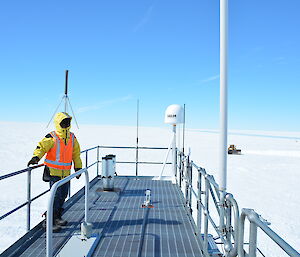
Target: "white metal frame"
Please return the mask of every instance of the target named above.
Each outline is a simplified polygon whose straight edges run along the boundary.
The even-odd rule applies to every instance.
[[[73,179],[77,176],[83,174],[81,173],[85,173],[85,222],[88,223],[88,214],[89,206],[88,202],[89,186],[89,177],[87,168],[84,168],[80,170],[59,181],[54,184],[53,185],[50,191],[50,193],[48,203],[46,222],[46,256],[48,257],[52,257],[53,255],[53,234],[53,206],[55,194],[58,188]]]

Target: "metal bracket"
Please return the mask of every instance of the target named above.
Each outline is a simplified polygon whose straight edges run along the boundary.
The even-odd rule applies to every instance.
[[[259,219],[264,223],[269,226],[270,224],[271,226],[271,222],[270,222],[262,217],[261,215],[258,215]]]

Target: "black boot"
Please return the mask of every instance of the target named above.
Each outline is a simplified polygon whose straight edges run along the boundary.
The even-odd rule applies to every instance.
[[[57,214],[56,221],[55,220],[56,224],[58,224],[60,226],[66,226],[68,222],[66,220],[62,219],[62,213],[64,209],[62,208],[60,208]]]
[[[59,232],[62,228],[60,225],[55,222],[54,224],[53,222],[53,232],[55,233]]]
[[[53,231],[54,233],[59,232],[62,228],[57,221],[58,219],[59,214],[55,212],[53,214]]]
[[[53,232],[55,233],[60,231],[62,227],[56,222],[56,219],[58,218],[53,218]],[[44,213],[43,213],[42,217],[45,217],[45,219],[42,223],[42,225],[45,229],[46,227],[46,222],[47,212],[46,212]]]

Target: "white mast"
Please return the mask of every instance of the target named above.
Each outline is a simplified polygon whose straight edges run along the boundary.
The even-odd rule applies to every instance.
[[[219,185],[221,193],[220,203],[221,207],[220,220],[220,229],[223,230],[224,228],[224,203],[227,186],[227,132],[228,134],[227,127],[228,122],[227,107],[227,48],[228,34],[227,36],[228,28],[228,0],[220,0],[220,131],[220,165],[219,169],[220,175],[220,180]]]
[[[228,0],[220,0],[220,126],[221,130],[220,143],[220,186],[220,190],[225,191],[227,187],[227,122],[228,124],[227,117],[227,44],[228,6]]]

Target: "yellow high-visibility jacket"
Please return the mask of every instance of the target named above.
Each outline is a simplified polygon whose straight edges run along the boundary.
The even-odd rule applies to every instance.
[[[54,119],[54,123],[56,128],[55,132],[59,137],[62,140],[67,144],[69,142],[70,138],[70,130],[71,126],[67,128],[62,128],[60,125],[61,121],[66,118],[73,118],[66,113],[62,112],[56,114]],[[38,157],[40,160],[55,144],[55,140],[51,134],[49,133],[38,143],[37,147],[34,152],[33,155]],[[74,138],[74,144],[73,148],[72,159],[74,164],[74,168],[82,168],[82,162],[80,156],[80,146],[75,136]],[[66,176],[70,175],[70,170],[63,170],[59,169],[49,168],[50,170],[50,175],[53,176],[58,176],[62,178],[66,177]]]

